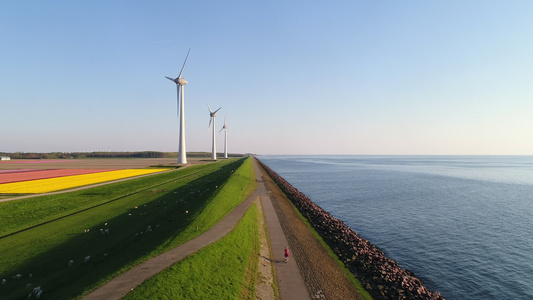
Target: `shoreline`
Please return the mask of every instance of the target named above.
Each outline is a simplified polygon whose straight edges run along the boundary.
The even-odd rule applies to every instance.
[[[367,240],[360,237],[355,231],[311,201],[308,197],[300,192],[284,179],[258,159],[259,163],[281,190],[320,235],[355,277],[359,279],[367,291],[371,294],[374,299],[431,299],[440,300],[444,299],[439,292],[429,291],[415,275],[400,267],[397,262],[387,257],[384,252]]]

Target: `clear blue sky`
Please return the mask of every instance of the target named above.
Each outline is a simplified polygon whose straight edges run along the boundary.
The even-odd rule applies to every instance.
[[[516,155],[533,154],[533,1],[245,1],[0,1],[0,152],[91,151],[95,150],[128,151],[148,150],[177,151],[178,121],[176,114],[176,87],[164,76],[177,77],[188,49],[192,48],[183,77],[190,82],[185,88],[187,151],[210,151],[209,117],[206,102],[213,108],[223,106],[216,119],[217,133],[227,115],[230,152],[268,154],[489,154]],[[217,135],[217,149],[222,152],[224,135]]]

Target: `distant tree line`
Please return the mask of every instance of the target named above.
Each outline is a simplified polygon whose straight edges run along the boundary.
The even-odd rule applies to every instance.
[[[177,158],[178,154],[179,153],[175,152],[141,151],[143,152],[52,152],[48,153],[26,152],[20,152],[12,153],[0,152],[0,156],[8,156],[12,159],[74,159],[97,158]],[[187,157],[211,157],[211,152],[188,152]],[[245,156],[242,154],[228,154],[229,157],[240,157]],[[224,155],[222,154],[218,153],[219,158]]]

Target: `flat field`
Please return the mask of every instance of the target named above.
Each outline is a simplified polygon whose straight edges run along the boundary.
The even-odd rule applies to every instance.
[[[86,173],[96,173],[96,171],[113,170],[118,170],[135,169],[156,167],[159,168],[180,168],[209,163],[214,162],[204,158],[188,158],[188,165],[177,165],[177,158],[105,158],[103,159],[35,159],[34,160],[24,159],[4,161],[0,161],[0,183],[24,181],[30,179],[19,180],[18,177],[24,177],[32,172],[36,173],[43,172],[69,172],[74,169],[81,174]],[[10,200],[14,197],[19,197],[26,192],[8,191],[0,192],[0,201]]]
[[[109,171],[100,172],[85,174],[72,175],[32,180],[23,181],[0,184],[0,194],[29,194],[44,193],[68,189],[78,187],[101,183],[133,177],[145,175],[168,170],[169,169],[157,168],[151,168],[147,169],[129,169]],[[70,169],[65,170],[69,171]]]
[[[113,169],[54,169],[50,170],[23,170],[25,171],[14,170],[10,172],[9,170],[4,170],[4,172],[0,172],[0,184],[17,182],[34,180],[52,178],[77,175],[96,173],[100,172],[113,171]]]
[[[74,159],[52,160],[41,159],[33,160],[18,160],[0,161],[0,170],[29,169],[35,169],[39,170],[46,169],[123,169],[142,168],[162,166],[171,166],[178,167],[177,158],[112,158],[108,159]],[[193,165],[211,162],[211,160],[206,160],[206,158],[188,158],[188,165]]]

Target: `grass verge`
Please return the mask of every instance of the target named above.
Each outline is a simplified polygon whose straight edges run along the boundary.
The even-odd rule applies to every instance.
[[[127,300],[164,299],[254,299],[253,286],[257,277],[257,269],[250,271],[249,266],[257,263],[258,227],[258,210],[256,205],[252,205],[245,214],[233,231],[217,242],[202,249],[148,280],[128,294],[122,299]]]

